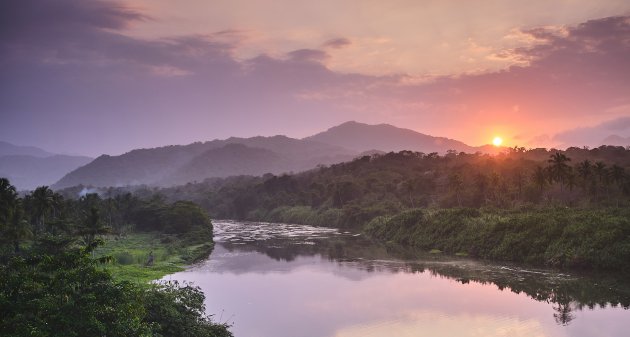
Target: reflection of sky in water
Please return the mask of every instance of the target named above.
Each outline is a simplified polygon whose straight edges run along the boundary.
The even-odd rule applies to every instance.
[[[517,294],[509,291],[499,291],[495,285],[472,282],[464,284],[431,272],[415,273],[407,272],[400,262],[381,260],[375,265],[388,267],[367,270],[363,264],[375,262],[358,260],[332,261],[323,253],[299,254],[289,260],[269,257],[261,252],[261,240],[282,249],[321,236],[351,236],[333,230],[293,226],[275,227],[273,231],[265,231],[270,225],[257,225],[240,237],[237,223],[215,223],[218,243],[209,261],[198,265],[187,271],[168,276],[165,278],[192,282],[203,289],[207,297],[207,312],[214,315],[215,320],[235,323],[232,329],[237,337],[285,337],[424,336],[622,336],[628,333],[630,312],[621,308],[613,308],[573,311],[575,318],[568,326],[558,325],[554,319],[553,303],[534,301],[524,293]],[[243,237],[248,241],[255,238],[258,246],[253,248],[248,244],[241,245]]]

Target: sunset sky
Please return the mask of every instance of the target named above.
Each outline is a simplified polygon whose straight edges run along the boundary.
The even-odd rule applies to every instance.
[[[489,144],[496,135],[503,138],[504,145],[534,147],[597,145],[611,135],[630,137],[630,0],[603,0],[459,1],[455,0],[377,1],[314,1],[288,0],[266,1],[153,0],[99,1],[71,0],[4,0],[0,4],[0,140],[45,148],[49,151],[91,155],[123,153],[134,148],[188,143],[228,137],[283,134],[301,138],[352,119],[370,124],[387,123],[428,134],[458,139],[470,145]]]

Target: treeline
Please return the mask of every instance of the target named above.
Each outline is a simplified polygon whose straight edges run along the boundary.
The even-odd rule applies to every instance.
[[[150,198],[140,198],[127,193],[105,198],[96,193],[76,194],[77,198],[67,198],[45,186],[39,187],[21,198],[7,179],[0,178],[0,245],[5,253],[8,248],[18,253],[23,242],[45,236],[60,236],[77,239],[84,244],[89,245],[100,235],[110,234],[119,235],[135,231],[154,231],[185,236],[200,243],[212,240],[212,225],[206,211],[189,201],[180,201],[168,203],[158,195]]]
[[[369,222],[365,227],[366,233],[383,241],[400,244],[405,246],[479,258],[510,261],[555,267],[560,267],[615,270],[630,273],[630,208],[596,209],[547,208],[532,210],[495,210],[456,208],[433,210],[412,209],[393,216],[378,217]]]
[[[202,206],[215,218],[252,219],[354,227],[359,228],[376,216],[393,215],[410,208],[449,208],[456,207],[518,209],[524,207],[557,206],[579,208],[628,207],[630,199],[630,151],[622,147],[603,146],[595,149],[570,148],[565,151],[515,148],[501,155],[468,154],[451,152],[443,156],[406,151],[362,157],[349,162],[319,168],[295,175],[251,177],[247,176],[208,180],[204,182],[163,189],[140,188],[135,191],[136,195],[151,195],[158,192],[168,200],[191,200]]]
[[[369,230],[368,224],[375,219],[393,218],[412,209],[435,211],[453,209],[473,209],[489,217],[475,217],[474,222],[483,219],[484,233],[492,231],[492,239],[479,246],[477,239],[463,235],[460,240],[471,240],[471,246],[466,249],[437,244],[453,234],[438,231],[432,236],[411,226],[398,235],[437,243],[430,248],[428,242],[417,247],[490,258],[557,266],[628,270],[628,263],[619,257],[626,253],[606,254],[600,249],[603,241],[591,242],[604,236],[610,246],[625,247],[630,239],[625,235],[628,224],[621,215],[606,218],[608,214],[617,214],[630,207],[630,148],[604,146],[594,149],[569,148],[565,151],[538,149],[528,150],[516,147],[500,155],[471,154],[450,152],[443,155],[406,151],[361,157],[349,162],[321,167],[295,175],[265,175],[261,177],[240,176],[223,179],[211,179],[198,183],[163,189],[144,187],[109,189],[102,192],[115,195],[131,191],[143,200],[157,194],[170,201],[190,200],[200,205],[214,218],[285,222],[348,228],[366,232],[381,241],[397,241],[382,231]],[[540,240],[532,242],[537,226],[528,214],[539,214],[541,218],[557,219],[567,214],[566,207],[585,217],[570,218],[589,229],[576,236],[588,243],[581,248],[579,240],[565,241],[565,246],[552,248]],[[438,217],[435,223],[426,224],[425,213],[419,212],[413,221],[424,229],[447,227],[450,217]],[[562,235],[571,236],[572,227],[556,223],[549,223],[555,230],[549,233],[548,240],[560,240]],[[508,242],[523,246],[536,245],[536,250],[521,251],[499,250],[499,246],[509,247]],[[599,223],[612,222],[622,229],[613,236]],[[500,217],[503,230],[493,233],[494,221]],[[457,218],[461,225],[470,219]],[[396,222],[387,221],[384,226],[392,225]],[[81,187],[66,193],[77,193]],[[600,261],[593,257],[602,253]]]
[[[285,222],[352,228],[366,232],[380,241],[393,241],[428,250],[435,249],[485,258],[540,264],[549,266],[591,268],[629,271],[630,225],[628,221],[630,205],[630,149],[605,146],[594,149],[571,148],[564,151],[515,148],[501,155],[468,154],[451,152],[443,156],[406,151],[363,157],[352,161],[293,175],[230,178],[158,190],[168,200],[188,199],[197,202],[216,218],[227,218]],[[141,189],[136,192],[148,194],[153,189]],[[402,216],[405,220],[406,226],[397,225]]]
[[[158,197],[145,200],[126,194],[110,198],[102,198],[97,194],[85,194],[76,199],[66,198],[46,187],[40,187],[21,198],[7,179],[0,177],[0,318],[0,336],[231,336],[226,325],[213,323],[204,313],[204,296],[200,289],[192,286],[171,284],[147,285],[114,280],[106,267],[112,260],[111,256],[95,256],[95,250],[103,243],[101,236],[108,234],[110,238],[133,231],[156,231],[174,234],[190,242],[205,243],[212,240],[212,227],[206,212],[190,202],[167,203]]]

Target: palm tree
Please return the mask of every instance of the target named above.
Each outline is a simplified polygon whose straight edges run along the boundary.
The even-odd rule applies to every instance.
[[[588,182],[590,179],[592,175],[592,171],[593,167],[591,163],[588,159],[585,160],[577,164],[576,168],[579,176],[582,183],[582,188],[584,192],[586,191]]]
[[[543,167],[537,166],[532,176],[533,179],[536,185],[539,186],[541,192],[543,191],[545,186],[547,182],[547,176],[546,171]]]
[[[606,164],[601,161],[597,161],[599,162],[596,162],[593,168],[594,174],[598,177],[598,181],[600,186],[604,187],[608,184],[609,172],[607,167]]]
[[[37,229],[41,229],[45,228],[46,215],[53,209],[53,203],[54,201],[53,196],[54,194],[52,190],[50,190],[48,186],[40,186],[35,189],[31,194],[34,211],[37,223]]]
[[[620,187],[621,187],[621,184],[624,180],[626,175],[625,174],[625,169],[615,164],[611,167],[611,173],[610,171],[612,181]]]
[[[600,161],[596,162],[593,168],[595,174],[599,179],[600,184],[603,184],[606,177],[608,173],[607,170],[606,164]]]
[[[565,180],[569,172],[570,166],[566,163],[572,160],[563,154],[559,152],[557,152],[551,155],[549,161],[548,159],[550,173],[553,180],[560,183],[561,189],[565,182]]]
[[[17,200],[17,195],[16,188],[11,184],[7,178],[0,178],[0,225],[5,223],[8,218],[8,213],[10,209],[14,204]]]
[[[29,222],[24,219],[24,211],[19,198],[7,212],[8,217],[3,232],[4,239],[12,243],[16,254],[20,252],[20,242],[27,238],[31,237],[32,235]]]
[[[96,207],[91,207],[82,224],[79,228],[78,234],[83,236],[84,242],[87,246],[91,246],[94,242],[97,236],[109,233],[110,229],[102,224],[98,210]]]

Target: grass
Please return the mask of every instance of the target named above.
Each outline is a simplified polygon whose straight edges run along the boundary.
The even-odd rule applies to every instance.
[[[112,256],[112,261],[104,267],[111,272],[114,279],[121,281],[130,281],[136,283],[145,284],[153,280],[159,279],[166,275],[184,270],[186,265],[202,259],[208,256],[213,247],[213,243],[197,244],[190,244],[173,235],[156,233],[132,233],[122,237],[112,236],[105,238],[105,244],[97,249],[95,256]],[[153,266],[146,265],[149,255],[152,251],[154,259]]]

